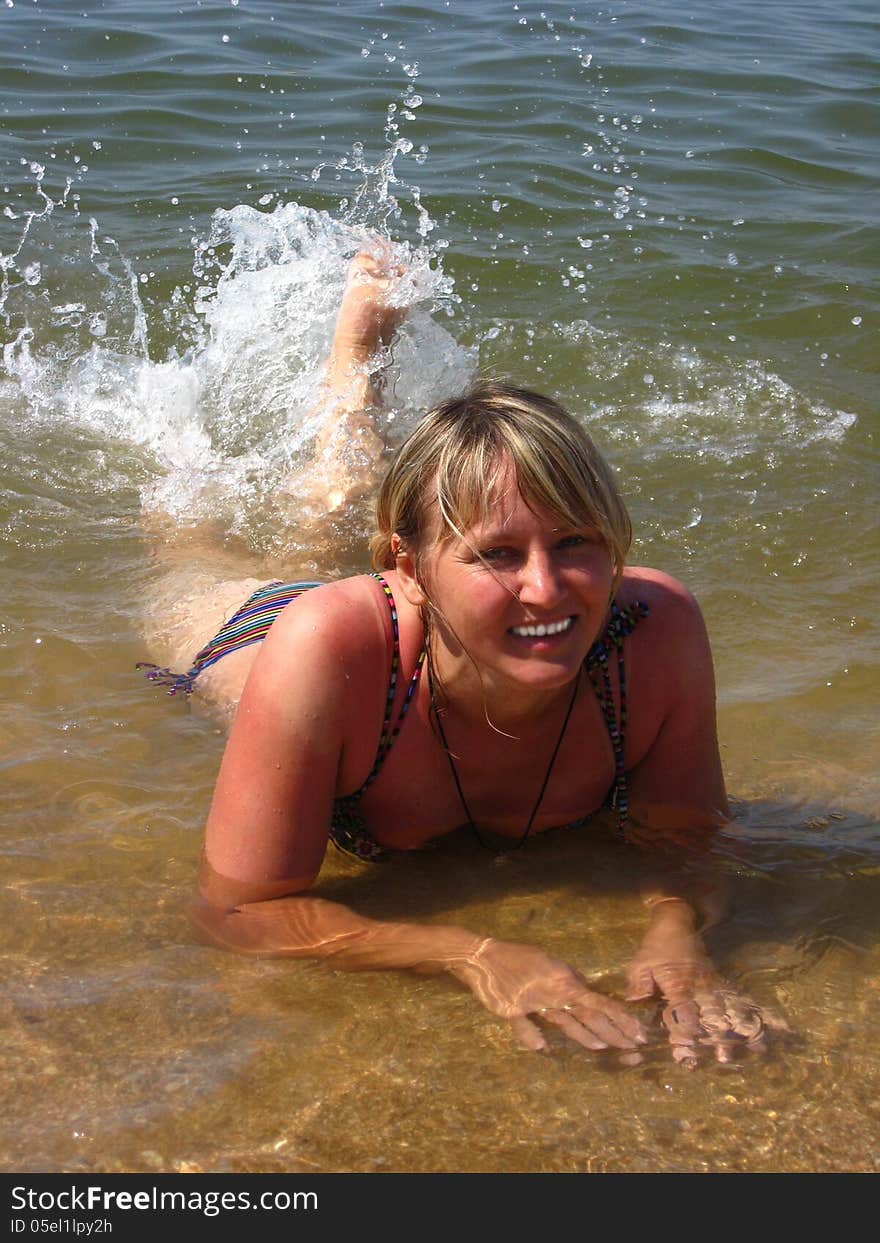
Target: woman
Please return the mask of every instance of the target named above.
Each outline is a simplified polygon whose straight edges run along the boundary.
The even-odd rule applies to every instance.
[[[701,843],[728,815],[716,737],[711,654],[699,609],[684,587],[662,572],[625,566],[631,526],[609,468],[581,427],[552,400],[509,386],[485,383],[432,411],[397,453],[379,493],[372,574],[321,585],[277,585],[256,591],[181,677],[153,669],[155,679],[238,705],[209,814],[195,920],[214,943],[243,952],[330,960],[338,968],[403,968],[452,974],[493,1013],[507,1018],[523,1046],[545,1050],[548,1023],[587,1049],[616,1049],[633,1061],[648,1032],[624,1004],[591,990],[576,970],[531,945],[500,941],[464,928],[376,921],[310,894],[329,840],[367,860],[391,850],[412,850],[465,825],[495,849],[515,849],[553,827],[584,833],[590,816],[611,801],[621,841]],[[702,1043],[727,1062],[739,1045],[763,1049],[766,1028],[785,1025],[721,984],[697,931],[713,915],[705,900],[699,912],[675,883],[654,880],[643,889],[650,925],[632,964],[627,1001],[659,994],[675,1060],[693,1064]],[[308,477],[315,502],[337,508],[365,492],[382,447],[369,414],[377,399],[369,363],[402,317],[393,304],[394,278],[380,260],[361,254],[352,265],[328,367],[318,462]]]

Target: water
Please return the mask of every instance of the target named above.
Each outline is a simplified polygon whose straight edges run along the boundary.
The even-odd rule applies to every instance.
[[[0,425],[4,586],[0,615],[4,1007],[9,1085],[0,1132],[4,1169],[405,1170],[858,1170],[875,1168],[879,1060],[876,1042],[878,820],[876,615],[877,29],[871,5],[850,1],[829,14],[801,4],[512,4],[151,3],[8,0],[0,11],[3,135],[0,141]],[[389,234],[413,270],[415,307],[394,357],[386,433],[393,442],[434,398],[460,387],[474,366],[553,392],[579,412],[617,465],[638,531],[634,559],[681,575],[703,603],[717,660],[721,746],[738,820],[720,847],[738,909],[713,946],[723,969],[789,1016],[801,1040],[768,1061],[686,1075],[659,1046],[628,1072],[559,1046],[551,1059],[531,1058],[454,986],[402,976],[332,976],[311,965],[239,960],[193,945],[183,913],[223,738],[215,723],[145,691],[131,674],[152,624],[149,604],[177,573],[199,591],[214,577],[263,576],[310,560],[276,485],[308,452],[308,415],[347,261],[368,229]],[[499,870],[465,842],[370,874],[329,857],[322,891],[372,915],[445,921],[543,944],[617,990],[642,919],[618,856],[597,844],[541,846]],[[364,518],[353,514],[321,569],[359,570]]]

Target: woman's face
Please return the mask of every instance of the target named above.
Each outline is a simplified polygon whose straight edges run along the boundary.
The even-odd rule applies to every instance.
[[[517,489],[513,471],[509,469],[490,518],[464,532],[466,539],[439,544],[425,559],[424,586],[442,616],[436,621],[440,639],[455,657],[466,653],[492,682],[552,690],[572,681],[605,623],[614,579],[611,555],[598,533],[589,527],[561,527],[557,518],[531,509]]]

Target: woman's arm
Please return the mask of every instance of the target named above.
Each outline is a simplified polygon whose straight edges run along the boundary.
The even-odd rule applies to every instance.
[[[659,992],[664,999],[663,1018],[677,1062],[695,1063],[700,1043],[709,1045],[719,1061],[731,1061],[738,1043],[759,1051],[765,1045],[765,1029],[788,1030],[783,1021],[726,985],[713,966],[699,934],[722,918],[727,905],[723,881],[713,869],[709,851],[716,831],[726,823],[729,813],[717,741],[714,672],[706,628],[696,601],[677,580],[651,572],[650,583],[658,595],[649,623],[659,628],[650,648],[642,650],[639,686],[648,680],[649,692],[663,704],[662,724],[648,753],[629,775],[631,820],[626,838],[642,852],[642,896],[649,913],[649,927],[630,968],[628,1000],[642,1000]]]
[[[318,959],[343,969],[410,968],[423,973],[447,972],[468,986],[490,1011],[508,1019],[521,1042],[531,1049],[546,1049],[545,1037],[529,1015],[538,1014],[584,1047],[633,1049],[645,1039],[641,1025],[621,1004],[592,992],[578,972],[534,947],[480,937],[462,927],[421,925],[368,919],[342,905],[305,893],[319,872],[326,848],[335,792],[353,784],[347,767],[356,729],[372,728],[369,722],[352,716],[351,703],[376,703],[375,731],[378,739],[383,687],[370,681],[370,669],[385,675],[387,643],[380,609],[371,614],[365,581],[309,591],[279,618],[263,645],[242,696],[221,767],[208,820],[193,919],[200,934],[217,946],[249,954]]]

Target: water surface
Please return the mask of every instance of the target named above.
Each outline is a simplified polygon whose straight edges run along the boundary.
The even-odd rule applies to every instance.
[[[4,1007],[8,1072],[0,1161],[8,1170],[869,1170],[876,1162],[878,825],[876,612],[877,28],[872,5],[849,1],[831,13],[800,4],[581,4],[171,3],[9,1],[1,11],[0,426],[4,587],[0,604]],[[703,604],[716,656],[722,753],[738,819],[718,849],[736,896],[736,914],[713,945],[722,969],[789,1017],[801,1039],[768,1059],[686,1074],[659,1045],[629,1071],[559,1045],[549,1059],[529,1055],[454,985],[400,975],[335,977],[313,965],[239,960],[193,944],[183,913],[224,736],[216,724],[136,682],[154,599],[169,583],[168,531],[183,537],[194,591],[215,577],[272,574],[313,554],[297,542],[296,508],[277,503],[277,484],[308,450],[308,415],[347,260],[365,227],[388,233],[416,271],[415,308],[395,354],[386,433],[393,442],[431,401],[461,386],[475,366],[553,392],[580,414],[617,466],[637,527],[634,559],[682,576]],[[481,932],[537,941],[617,992],[643,922],[627,865],[599,834],[584,843],[543,843],[502,867],[465,841],[370,873],[329,855],[322,891],[373,915],[463,923]],[[321,572],[363,569],[363,518],[355,514],[322,554]]]

